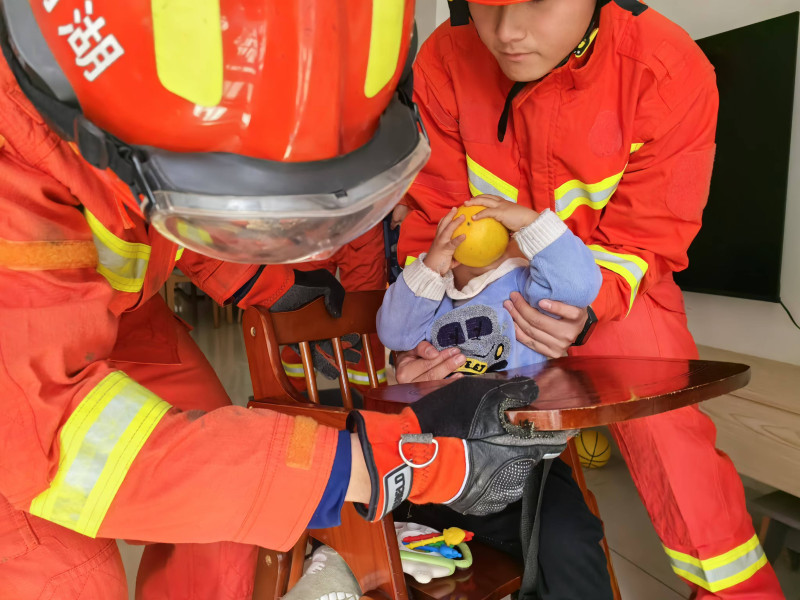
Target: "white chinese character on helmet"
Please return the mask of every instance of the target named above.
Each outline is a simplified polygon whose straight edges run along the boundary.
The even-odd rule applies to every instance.
[[[69,35],[67,40],[76,57],[76,64],[80,67],[94,67],[83,71],[84,75],[89,81],[93,81],[120,57],[124,54],[124,50],[113,34],[103,37],[100,31],[107,22],[102,16],[92,20],[93,8],[92,0],[86,0],[84,7],[86,16],[82,17],[79,9],[73,10],[73,23],[58,27],[59,36]]]

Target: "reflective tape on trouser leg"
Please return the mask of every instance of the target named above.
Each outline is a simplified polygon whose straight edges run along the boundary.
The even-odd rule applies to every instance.
[[[748,579],[767,563],[767,559],[757,537],[753,536],[750,540],[726,553],[708,559],[700,559],[665,547],[665,551],[669,557],[673,570],[681,577],[711,592],[717,592],[738,584]]]

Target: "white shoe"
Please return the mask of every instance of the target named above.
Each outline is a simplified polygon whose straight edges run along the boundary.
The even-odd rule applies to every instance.
[[[325,546],[320,546],[305,563],[303,575],[296,585],[284,596],[282,600],[358,600],[362,594],[361,590],[355,578],[344,560],[332,548]]]

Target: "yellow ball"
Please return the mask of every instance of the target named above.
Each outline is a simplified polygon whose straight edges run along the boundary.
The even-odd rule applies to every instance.
[[[604,466],[609,460],[611,453],[611,448],[610,443],[606,436],[599,431],[589,430],[585,430],[578,435],[575,441],[577,450],[581,464],[585,468],[598,468]]]
[[[466,235],[465,239],[457,248],[454,254],[455,260],[469,267],[484,267],[490,265],[501,257],[505,251],[509,241],[508,231],[503,225],[493,218],[487,218],[474,221],[471,217],[486,208],[482,206],[462,206],[458,210],[454,218],[464,215],[466,220],[457,228],[452,237],[455,238],[461,235]]]

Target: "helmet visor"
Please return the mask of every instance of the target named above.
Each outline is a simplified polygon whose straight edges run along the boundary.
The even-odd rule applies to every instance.
[[[392,167],[351,188],[333,193],[249,196],[215,195],[171,190],[154,190],[148,218],[161,234],[182,246],[211,257],[233,262],[278,264],[326,258],[337,249],[372,228],[399,202],[430,155],[430,147],[423,135],[419,135],[413,151]]]

